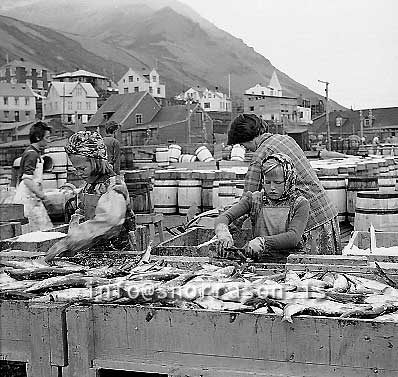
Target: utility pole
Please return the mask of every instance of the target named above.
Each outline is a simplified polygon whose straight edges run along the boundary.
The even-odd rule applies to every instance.
[[[330,83],[326,81],[318,80],[318,82],[326,84],[325,85],[325,94],[326,94],[325,98],[326,102],[325,106],[326,116],[327,136],[327,147],[330,152],[331,148],[331,144],[330,125],[329,118],[328,99],[328,87]]]

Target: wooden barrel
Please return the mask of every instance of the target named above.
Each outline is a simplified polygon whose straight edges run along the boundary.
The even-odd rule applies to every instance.
[[[45,156],[47,156],[52,159],[52,168],[51,172],[55,173],[62,172],[66,172],[68,167],[68,159],[67,154],[65,151],[64,147],[48,147],[45,151]]]
[[[339,222],[345,222],[347,218],[347,201],[346,182],[345,177],[339,176],[326,176],[322,177],[318,177],[327,194],[330,200],[334,205],[337,209]]]
[[[154,210],[155,212],[165,214],[176,214],[178,211],[177,200],[178,182],[175,175],[177,174],[161,170],[159,171],[155,171],[154,178],[155,178],[154,183],[153,190]]]
[[[347,179],[347,217],[348,221],[352,224],[354,223],[356,200],[357,193],[361,191],[378,191],[378,180],[377,176],[373,177],[361,177],[363,176],[357,177],[353,176],[353,177],[349,176]]]
[[[223,207],[230,206],[235,200],[235,181],[233,180],[224,180],[219,182],[218,201],[218,203],[219,207]]]
[[[235,145],[234,145],[231,151],[231,155],[230,159],[233,161],[244,161],[245,159],[245,149],[242,145],[238,144],[237,144]]]
[[[155,149],[156,161],[159,166],[167,166],[169,163],[169,148],[167,147],[158,147]]]
[[[173,162],[174,163],[178,162],[178,160],[182,152],[182,150],[181,146],[174,144],[170,145],[169,144],[168,150],[169,148],[169,162]]]
[[[195,154],[199,160],[199,161],[206,162],[214,161],[214,158],[209,150],[206,146],[200,146],[195,152]]]
[[[152,195],[153,187],[149,171],[145,170],[134,170],[130,171],[124,171],[124,180],[126,184],[129,194],[132,207],[134,212],[139,213],[152,213],[154,209],[153,204]]]
[[[215,171],[207,171],[200,174],[201,178],[202,185],[202,189],[201,193],[202,197],[202,210],[203,212],[211,210],[216,207],[214,202],[214,197],[213,193],[214,183],[216,175]]]
[[[398,231],[398,193],[363,192],[358,192],[357,195],[354,226],[354,230],[367,231],[372,223],[376,231],[394,232]]]
[[[181,154],[178,161],[181,163],[189,163],[193,162],[198,158],[194,155],[186,154]]]
[[[48,190],[52,189],[53,190],[58,188],[57,178],[57,174],[55,173],[43,173],[42,184],[42,186],[44,190]]]
[[[193,206],[201,207],[201,199],[202,197],[201,192],[202,190],[201,181],[198,176],[196,176],[191,172],[181,172],[178,184],[177,196],[178,208],[179,214],[186,215],[190,207]]]
[[[383,193],[394,192],[395,190],[396,178],[392,177],[387,177],[389,176],[384,177],[380,176],[378,179],[379,192]]]

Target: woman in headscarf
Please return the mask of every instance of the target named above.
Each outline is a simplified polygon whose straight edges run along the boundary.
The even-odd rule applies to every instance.
[[[134,215],[130,207],[128,191],[124,182],[112,170],[107,160],[107,151],[103,139],[97,132],[79,131],[71,136],[65,149],[77,173],[86,183],[80,192],[77,199],[77,209],[70,222],[68,235],[52,247],[45,257],[45,261],[49,262],[56,256],[66,251],[73,253],[88,249],[101,243],[102,249],[107,245],[111,248],[121,249],[130,248],[128,232],[135,229]]]
[[[275,153],[283,153],[291,158],[294,164],[297,175],[297,188],[304,197],[308,199],[310,207],[310,212],[306,230],[306,234],[308,238],[306,253],[311,254],[341,254],[340,232],[336,209],[328,196],[306,156],[294,139],[287,135],[271,134],[267,132],[267,124],[254,114],[240,114],[231,123],[228,133],[228,145],[240,144],[254,153],[245,180],[245,191],[257,192],[260,188],[261,180],[261,165],[264,159]],[[337,152],[323,150],[319,152],[319,158],[345,157],[345,155]],[[256,203],[258,194],[254,194],[254,200]]]
[[[248,244],[248,254],[256,260],[263,259],[270,261],[285,261],[288,254],[304,251],[305,241],[304,234],[309,215],[309,202],[295,187],[297,176],[292,161],[288,156],[281,153],[274,153],[265,159],[261,167],[261,175],[262,199],[260,207],[253,205],[252,192],[247,192],[240,201],[217,218],[215,225],[215,231],[222,247],[229,247],[233,245],[233,240],[228,228],[229,224],[245,214],[250,214],[254,238]]]

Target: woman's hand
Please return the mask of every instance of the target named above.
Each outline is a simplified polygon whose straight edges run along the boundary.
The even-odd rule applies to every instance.
[[[260,255],[264,253],[265,249],[265,241],[263,237],[256,237],[248,243],[248,249],[247,256],[254,260],[254,261],[258,260]]]
[[[216,235],[219,242],[218,253],[221,258],[224,254],[224,249],[230,247],[232,247],[234,243],[233,240],[231,233],[229,231],[227,224],[223,223],[220,223],[216,226],[215,231]]]
[[[252,210],[250,210],[254,213],[258,213],[261,211],[263,199],[263,192],[261,191],[256,191],[252,193]]]

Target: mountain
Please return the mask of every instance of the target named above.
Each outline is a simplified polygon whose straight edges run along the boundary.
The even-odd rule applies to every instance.
[[[230,74],[231,90],[234,97],[241,96],[244,90],[258,83],[268,84],[272,73],[276,69],[285,96],[302,96],[314,100],[324,98],[275,68],[271,62],[239,39],[220,29],[202,17],[188,6],[176,0],[108,0],[85,1],[77,0],[14,0],[8,3],[6,8],[0,8],[0,13],[49,28],[42,29],[41,35],[49,33],[52,47],[56,34],[57,38],[56,46],[48,51],[45,65],[52,69],[59,71],[60,66],[57,49],[62,49],[64,45],[71,46],[75,43],[77,54],[60,55],[66,64],[73,60],[76,66],[102,74],[113,72],[116,80],[130,67],[136,70],[157,67],[162,81],[166,83],[167,95],[171,96],[192,86],[206,86],[211,89],[217,86],[223,91],[228,92],[228,75]],[[14,35],[8,31],[9,37],[16,42],[12,45],[14,54],[38,61],[41,57],[33,58],[25,55],[28,44],[25,36],[22,43],[24,47],[19,50],[21,34]],[[0,60],[4,58],[9,47],[3,43],[3,36],[0,40]],[[331,107],[338,109],[343,107],[331,101]],[[38,26],[23,24],[38,32]],[[101,59],[105,61],[104,66],[98,67]],[[29,36],[33,43],[35,38]],[[86,55],[81,52],[88,51]]]

